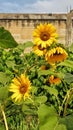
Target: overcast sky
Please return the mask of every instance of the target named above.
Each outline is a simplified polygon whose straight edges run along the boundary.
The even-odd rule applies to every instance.
[[[70,11],[70,9],[73,9],[73,0],[0,0],[0,13],[66,13]]]

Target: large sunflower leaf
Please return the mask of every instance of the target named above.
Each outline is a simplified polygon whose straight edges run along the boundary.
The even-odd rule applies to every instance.
[[[12,48],[17,46],[18,45],[16,41],[15,41],[13,37],[9,31],[4,29],[3,27],[0,27],[0,46],[4,48]]]
[[[66,73],[64,78],[67,83],[69,83],[73,82],[73,74],[67,73]]]
[[[69,67],[73,69],[73,61],[67,60],[65,60],[65,61],[58,64],[57,66],[64,66]]]
[[[67,130],[66,125],[62,124],[58,124],[60,125],[57,125],[56,129],[53,130]]]
[[[40,130],[53,130],[57,122],[57,117],[55,109],[52,107],[50,107],[44,104],[43,104],[39,107],[38,114],[38,115],[40,123]]]
[[[67,129],[68,130],[73,130],[73,114],[66,116],[62,118],[60,118],[60,123],[61,123],[65,125],[66,125]]]
[[[5,130],[5,129],[4,125],[0,124],[0,130]]]
[[[59,122],[59,119],[55,109],[53,106],[48,106],[44,104],[43,104],[39,107],[38,111],[39,123],[39,130],[67,130],[66,125],[62,123]]]

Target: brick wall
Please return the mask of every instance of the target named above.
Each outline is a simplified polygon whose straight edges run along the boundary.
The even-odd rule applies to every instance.
[[[27,41],[32,41],[33,39],[32,34],[34,29],[38,24],[48,22],[46,23],[51,23],[56,27],[57,31],[57,32],[59,35],[59,42],[64,43],[62,44],[68,45],[72,43],[73,41],[73,11],[72,9],[69,13],[65,14],[0,14],[0,26],[6,27],[4,28],[8,30],[9,30],[17,42],[20,43]]]

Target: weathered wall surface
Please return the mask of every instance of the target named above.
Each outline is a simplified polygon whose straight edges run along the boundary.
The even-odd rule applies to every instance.
[[[51,23],[56,27],[57,31],[57,32],[59,35],[59,42],[64,43],[62,44],[68,45],[72,43],[73,41],[73,11],[69,12],[71,13],[65,14],[0,14],[0,26],[6,27],[4,28],[8,30],[9,30],[17,42],[22,43],[20,42],[25,42],[26,40],[30,41],[28,40],[33,40],[32,34],[34,29],[38,24],[48,22],[46,23]]]

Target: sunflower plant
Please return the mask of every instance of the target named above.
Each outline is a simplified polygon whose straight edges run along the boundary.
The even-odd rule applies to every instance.
[[[42,23],[36,27],[33,32],[33,42],[29,41],[25,42],[27,43],[19,44],[17,43],[9,32],[3,28],[0,28],[0,42],[0,75],[0,129],[3,130],[57,130],[73,130],[73,123],[72,125],[73,117],[72,119],[73,113],[73,43],[70,47],[66,47],[62,44],[58,42],[59,36],[56,29],[53,24],[47,23],[42,24]],[[30,47],[30,52],[26,49]],[[5,41],[1,40],[4,36],[4,40]]]

